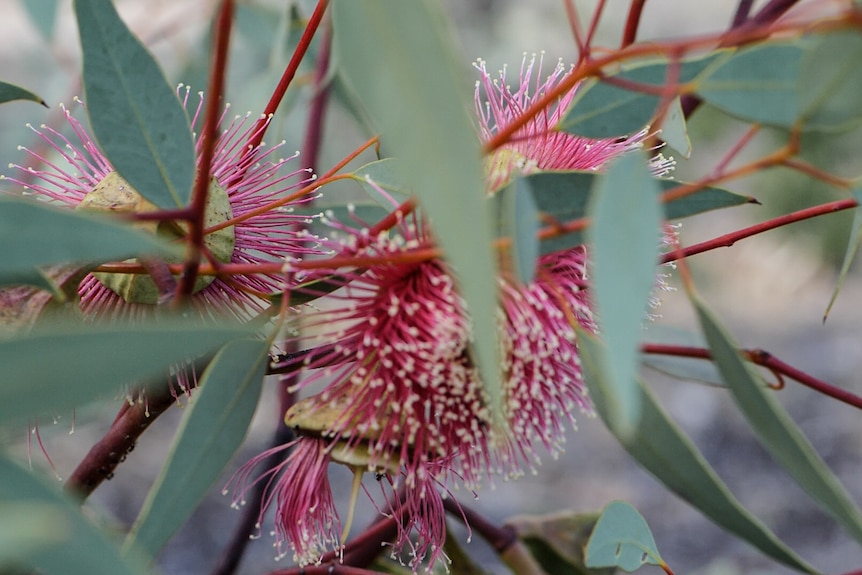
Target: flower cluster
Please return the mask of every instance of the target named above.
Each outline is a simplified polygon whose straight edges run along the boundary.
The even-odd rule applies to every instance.
[[[283,168],[292,158],[275,158],[283,143],[268,148],[263,145],[247,150],[245,143],[270,122],[268,117],[262,124],[248,115],[227,119],[228,105],[219,121],[220,129],[210,172],[213,176],[204,223],[209,228],[236,218],[242,218],[234,225],[206,234],[204,245],[221,263],[269,263],[297,259],[320,252],[316,242],[302,231],[308,217],[291,214],[291,206],[255,212],[314,178],[305,168],[282,174]],[[33,166],[9,165],[18,173],[4,178],[23,187],[24,194],[76,209],[139,213],[156,209],[119,176],[83,126],[67,107],[62,107],[71,135],[70,139],[51,127],[31,128],[38,136],[46,152],[20,147],[33,162]],[[158,290],[149,276],[117,273],[89,273],[78,288],[82,313],[89,318],[141,318],[151,315],[159,298]],[[283,276],[242,274],[228,277],[201,277],[196,285],[192,304],[204,317],[226,313],[242,318],[263,308],[266,301],[259,296],[289,289]],[[183,234],[183,224],[140,222],[136,226],[172,239]],[[192,129],[202,120],[203,93],[192,111]],[[180,87],[183,104],[188,105],[190,89]],[[312,198],[304,197],[292,202],[292,206],[305,204]],[[203,141],[196,137],[196,149],[200,151]]]
[[[445,532],[442,500],[451,484],[473,489],[492,475],[516,476],[539,460],[540,450],[558,454],[575,413],[592,411],[581,373],[574,326],[596,330],[587,293],[587,252],[583,246],[539,258],[535,280],[525,286],[505,273],[498,278],[500,304],[498,313],[506,430],[495,425],[472,353],[470,320],[452,274],[443,261],[410,257],[435,245],[421,215],[401,216],[395,227],[374,235],[362,220],[355,226],[327,219],[335,238],[321,241],[340,262],[349,257],[365,263],[352,271],[318,269],[319,276],[342,287],[319,301],[319,309],[303,316],[296,348],[319,350],[300,359],[290,358],[282,368],[303,367],[306,375],[297,387],[323,385],[324,390],[296,404],[286,415],[286,423],[297,430],[300,439],[279,449],[293,448],[288,468],[279,479],[277,468],[255,479],[252,471],[263,456],[250,461],[234,478],[234,504],[258,481],[268,481],[260,518],[275,497],[278,550],[288,543],[298,564],[319,563],[324,549],[339,550],[345,535],[338,537],[341,523],[326,480],[325,464],[331,461],[347,464],[357,473],[372,471],[385,489],[383,511],[397,519],[399,530],[392,556],[407,552],[412,570],[441,558]],[[646,130],[626,139],[595,141],[553,130],[574,95],[572,90],[550,110],[531,119],[507,145],[489,158],[486,167],[489,194],[518,174],[553,169],[599,170],[617,156],[642,145]],[[533,82],[535,59],[523,64],[516,92],[509,89],[504,71],[493,80],[480,62],[476,98],[480,136],[489,139],[567,75],[560,63],[546,80]],[[663,173],[671,165],[661,157],[652,164],[653,173]]]

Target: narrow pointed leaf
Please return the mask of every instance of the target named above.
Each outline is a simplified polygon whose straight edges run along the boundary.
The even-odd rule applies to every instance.
[[[174,441],[162,472],[151,489],[124,547],[133,545],[155,555],[185,522],[209,490],[244,439],[259,399],[263,380],[269,361],[269,342],[258,340],[239,340],[229,344],[216,355],[205,371]]]
[[[744,508],[718,476],[693,443],[664,412],[648,389],[640,382],[637,389],[640,394],[641,416],[636,432],[623,434],[611,406],[613,389],[602,370],[604,347],[596,338],[583,330],[578,328],[578,342],[584,375],[592,399],[599,415],[627,452],[642,466],[656,477],[669,489],[698,509],[715,523],[753,545],[762,552],[783,564],[799,571],[814,574],[818,572],[778,539],[765,525]]]
[[[836,300],[848,273],[851,265],[855,259],[860,243],[862,243],[862,208],[858,207],[862,205],[862,187],[858,182],[851,191],[859,206],[855,207],[853,220],[847,246],[838,279],[835,286],[824,314],[823,320],[825,322]]]
[[[175,208],[187,205],[190,198],[195,168],[195,153],[188,117],[173,88],[169,86],[156,61],[120,18],[110,0],[75,0],[74,5],[83,53],[83,79],[88,113],[93,131],[101,148],[116,170],[145,198],[161,208]]]
[[[635,508],[625,502],[613,501],[604,508],[590,536],[585,552],[586,566],[592,568],[616,566],[628,572],[636,571],[645,564],[660,566],[664,565],[652,534],[645,520]]]
[[[103,325],[74,323],[45,324],[24,335],[0,340],[0,363],[3,367],[0,377],[0,421],[26,418],[35,414],[67,409],[116,392],[128,385],[166,383],[171,366],[200,356],[216,349],[227,342],[247,334],[250,328],[239,325],[213,326],[195,325],[185,321]]]
[[[496,422],[502,422],[502,388],[496,326],[496,261],[491,243],[493,234],[490,210],[486,201],[479,143],[468,112],[470,98],[465,90],[470,84],[451,51],[453,41],[438,3],[431,0],[404,1],[400,0],[336,0],[333,4],[334,47],[339,65],[358,95],[376,129],[380,131],[383,145],[404,163],[404,171],[410,175],[410,186],[427,213],[439,242],[455,272],[459,287],[471,316],[477,361]]]
[[[63,263],[101,263],[120,260],[139,255],[166,255],[175,253],[175,248],[147,233],[133,229],[130,225],[104,217],[98,217],[49,206],[42,202],[37,202],[0,194],[0,244],[4,245],[3,256],[0,260],[0,286],[18,283],[32,283],[26,279],[35,280],[36,268],[47,265]]]
[[[786,412],[774,398],[772,394],[744,361],[728,336],[699,299],[695,297],[692,301],[716,363],[737,405],[752,427],[763,445],[796,481],[806,493],[832,515],[857,541],[862,542],[862,515],[849,495]]]
[[[41,97],[34,93],[19,86],[12,84],[0,81],[0,103],[3,103],[18,100],[32,101],[47,107],[47,105]]]
[[[41,542],[39,551],[22,558],[29,565],[48,575],[59,575],[72,572],[96,575],[127,575],[142,574],[147,572],[140,562],[130,557],[122,557],[116,544],[85,518],[79,506],[66,499],[59,491],[59,484],[53,486],[5,457],[0,456],[0,509],[9,504],[29,504],[42,506],[54,520],[51,530],[46,533],[50,539]]]
[[[635,430],[640,416],[639,395],[636,382],[642,326],[648,307],[649,297],[654,288],[662,222],[657,186],[648,169],[642,153],[631,153],[614,162],[606,175],[598,179],[590,200],[591,227],[588,233],[592,262],[592,290],[602,337],[607,345],[608,363],[603,367],[614,389],[612,409],[619,410],[617,415],[621,430]]]
[[[527,182],[539,212],[557,222],[564,223],[585,217],[590,190],[601,175],[593,172],[571,171],[538,172],[518,178]],[[664,207],[667,219],[680,219],[712,210],[735,206],[754,202],[753,198],[736,194],[721,188],[705,187],[694,193],[667,203]],[[556,252],[582,244],[584,240],[582,232],[574,232],[564,235],[542,240],[540,246],[540,255]],[[678,187],[685,183],[668,179],[657,179],[660,192]],[[497,214],[501,213],[503,198],[503,194],[495,194],[492,199]]]

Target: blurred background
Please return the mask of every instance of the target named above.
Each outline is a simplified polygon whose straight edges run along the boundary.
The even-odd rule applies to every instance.
[[[822,320],[843,258],[852,214],[841,213],[772,232],[690,259],[699,289],[742,346],[763,348],[797,367],[842,388],[862,394],[862,305],[862,282],[852,270],[827,321]],[[541,514],[564,510],[597,511],[615,498],[634,504],[647,519],[665,561],[678,574],[784,573],[788,571],[719,529],[634,464],[597,419],[581,416],[578,431],[570,434],[566,453],[556,461],[547,458],[537,474],[482,490],[476,502],[468,492],[455,494],[498,522],[517,514]],[[847,572],[862,566],[862,550],[781,471],[761,448],[726,393],[706,365],[699,366],[698,381],[667,376],[667,366],[651,359],[644,373],[669,412],[690,435],[741,501],[805,558],[826,573]],[[80,92],[80,53],[70,2],[53,0],[0,0],[0,79],[37,91],[51,108],[16,102],[0,106],[0,157],[3,165],[24,160],[17,145],[31,145],[34,137],[24,124],[58,126],[58,103],[70,105]],[[469,87],[476,80],[470,63],[481,57],[492,71],[506,64],[517,70],[524,55],[544,52],[547,70],[559,58],[571,62],[577,57],[561,0],[446,0]],[[228,98],[237,114],[261,111],[289,57],[297,29],[290,10],[302,17],[311,13],[313,2],[241,1],[230,61]],[[205,88],[209,25],[215,2],[210,0],[117,1],[120,13],[158,57],[170,81]],[[240,515],[219,492],[234,469],[262,450],[282,416],[264,401],[245,445],[220,483],[158,560],[164,574],[211,572]],[[727,185],[732,191],[757,197],[762,206],[748,205],[685,220],[680,231],[684,244],[698,242],[789,211],[843,197],[840,192],[793,171],[776,169]],[[858,502],[862,500],[862,429],[857,411],[790,382],[779,398]],[[99,520],[122,530],[131,524],[160,466],[183,409],[172,409],[143,435],[132,455],[87,503]],[[81,409],[75,415],[59,414],[54,422],[40,421],[40,429],[60,480],[67,476],[97,438],[104,434],[119,406],[118,402]],[[723,31],[729,24],[736,2],[649,1],[646,6],[639,39],[682,37]],[[705,106],[690,119],[691,158],[677,157],[677,178],[692,179],[707,173],[747,128]],[[822,169],[845,177],[862,173],[860,130],[804,137],[802,156]],[[287,150],[301,148],[312,64],[306,66],[291,89],[268,139],[287,141]],[[661,318],[646,328],[646,341],[661,341],[693,334],[696,324],[684,295],[673,291],[662,294]],[[328,169],[364,139],[336,100],[329,110],[319,170]],[[275,569],[271,521],[251,544],[239,572],[254,575]],[[618,47],[628,0],[609,0],[597,33],[597,46]],[[785,134],[765,131],[752,142],[738,161],[754,158],[783,144]],[[27,429],[1,429],[0,445],[27,458]],[[477,536],[469,546],[490,573],[506,573]],[[583,21],[589,19],[597,2],[577,1]],[[333,469],[334,482],[349,491],[347,470]],[[44,456],[33,446],[32,466],[49,469]],[[372,516],[373,508],[360,500],[360,526]],[[830,1],[802,3],[826,6]]]

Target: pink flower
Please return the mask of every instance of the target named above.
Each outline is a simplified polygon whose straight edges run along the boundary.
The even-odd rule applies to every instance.
[[[245,464],[230,481],[236,484],[232,503],[234,507],[244,503],[243,494],[260,481],[267,481],[257,525],[259,529],[266,510],[275,498],[277,506],[276,519],[276,547],[280,558],[285,554],[284,545],[287,540],[292,549],[294,561],[302,565],[319,563],[324,552],[328,549],[339,550],[341,523],[334,502],[328,479],[327,470],[330,459],[328,442],[322,439],[302,437],[287,444],[262,453]],[[252,480],[251,476],[259,463],[274,453],[293,448],[289,456],[280,464]]]
[[[318,309],[303,318],[298,348],[318,350],[302,358],[287,359],[283,367],[304,367],[307,373],[298,388],[323,383],[323,391],[300,402],[286,414],[286,422],[330,454],[331,460],[376,473],[384,490],[382,511],[399,519],[394,551],[408,553],[414,573],[425,559],[432,563],[444,557],[445,525],[442,498],[453,482],[473,488],[494,474],[515,477],[538,460],[541,448],[557,455],[576,411],[591,413],[578,355],[574,324],[596,331],[588,295],[587,254],[583,246],[539,258],[535,280],[525,286],[505,274],[498,279],[500,344],[503,358],[504,414],[509,430],[502,434],[492,426],[487,398],[471,355],[472,334],[469,317],[449,269],[442,261],[420,257],[422,251],[435,246],[420,216],[412,215],[387,232],[370,237],[368,224],[357,219],[355,228],[336,221],[328,222],[338,237],[323,242],[339,260],[357,258],[355,270],[321,270],[305,278],[326,277],[342,288],[318,300]],[[591,140],[551,130],[574,95],[571,91],[551,110],[533,119],[488,164],[488,187],[492,192],[508,181],[514,173],[551,169],[597,170],[616,157],[642,144],[646,131],[624,140]],[[497,85],[481,65],[477,100],[482,136],[488,138],[564,77],[562,65],[531,93],[533,60],[523,66],[517,91],[511,93],[503,73]],[[289,527],[313,512],[309,507],[291,503],[277,508],[277,532],[286,534],[295,550],[305,545],[300,533],[288,533]],[[280,478],[272,490],[295,489],[303,493],[321,481],[316,471],[303,478],[293,474]],[[480,103],[480,86],[490,95],[487,104]],[[665,169],[661,161],[655,161],[654,171]]]
[[[533,117],[513,135],[510,142],[498,149],[486,159],[487,188],[492,191],[502,187],[517,173],[529,174],[538,171],[561,170],[600,170],[612,160],[628,151],[639,148],[649,133],[648,127],[626,138],[603,139],[595,140],[555,130],[578,90],[576,86],[550,107]],[[566,70],[561,59],[543,82],[541,76],[543,57],[539,58],[534,81],[535,55],[528,60],[524,57],[514,90],[510,85],[505,66],[495,78],[487,71],[485,62],[481,60],[474,64],[481,76],[477,82],[474,97],[481,139],[487,141],[521,115],[533,104],[558,85],[572,71]],[[652,165],[655,175],[665,174],[674,162],[657,156]]]
[[[32,159],[37,167],[13,166],[22,175],[6,178],[22,186],[25,194],[72,207],[96,207],[107,202],[102,194],[113,194],[118,190],[131,190],[130,203],[123,207],[134,211],[148,211],[156,209],[143,199],[118,175],[79,121],[64,107],[66,119],[73,135],[70,139],[51,127],[31,128],[54,154],[45,157],[27,148],[22,148]],[[207,216],[209,226],[246,214],[284,196],[312,179],[307,170],[298,170],[285,175],[279,173],[291,158],[275,160],[275,155],[284,143],[268,148],[261,146],[249,151],[244,148],[253,131],[263,129],[255,123],[257,118],[237,117],[226,123],[227,107],[219,123],[223,126],[216,145],[212,169],[217,185],[211,187],[209,205],[219,207]],[[298,230],[297,225],[307,222],[306,217],[290,214],[291,207],[283,207],[252,216],[232,226],[207,235],[205,245],[222,262],[251,264],[294,260],[306,255],[319,253],[312,238]],[[151,314],[158,295],[149,276],[138,276],[136,284],[130,284],[130,274],[88,274],[79,286],[80,306],[86,317],[142,317]],[[228,278],[201,277],[192,303],[205,316],[226,311],[242,318],[262,309],[266,302],[255,293],[273,293],[285,289],[285,278],[273,275],[234,275]],[[202,93],[191,120],[193,129],[199,123],[203,101]],[[137,224],[155,233],[158,224]],[[311,198],[305,197],[290,205],[303,205]],[[186,88],[182,100],[187,104],[190,90]],[[199,151],[202,142],[198,139],[196,144]]]

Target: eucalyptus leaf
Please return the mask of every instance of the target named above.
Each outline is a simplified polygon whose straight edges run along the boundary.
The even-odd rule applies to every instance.
[[[5,82],[0,81],[0,103],[2,103],[19,100],[33,101],[47,107],[47,105],[41,97],[30,91],[19,86]]]
[[[455,272],[460,290],[471,316],[477,361],[495,422],[502,425],[503,400],[496,323],[496,274],[490,210],[484,198],[484,185],[479,143],[467,112],[470,99],[465,89],[469,84],[451,51],[453,40],[441,12],[442,6],[432,0],[405,2],[401,0],[336,0],[333,4],[334,49],[339,67],[359,98],[375,128],[380,131],[383,144],[403,161],[405,172],[410,174],[410,186],[427,212],[438,240]]]
[[[269,341],[243,339],[230,343],[217,353],[204,372],[170,450],[165,466],[151,489],[124,547],[136,546],[155,556],[176,531],[183,525],[209,490],[244,439],[259,399],[264,375],[269,365]]]
[[[559,124],[558,129],[580,136],[594,139],[611,138],[632,134],[640,131],[650,122],[656,113],[661,97],[657,94],[642,92],[614,85],[603,79],[594,79],[581,84],[571,105]],[[620,79],[659,89],[663,87],[668,77],[669,61],[639,63],[608,77],[612,79]],[[678,85],[692,82],[728,55],[723,51],[691,59],[684,59],[678,63]]]
[[[46,40],[50,40],[54,34],[55,25],[59,0],[27,0],[21,3],[26,10],[31,21]]]
[[[727,113],[743,120],[787,128],[791,127],[800,117],[800,104],[797,86],[804,49],[795,41],[787,41],[756,44],[735,50],[732,55],[707,72],[706,76],[699,79],[696,92],[703,100]]]
[[[601,174],[593,172],[577,171],[548,171],[519,176],[518,180],[524,180],[531,193],[538,210],[544,218],[561,223],[570,222],[586,216],[586,208],[590,191]],[[715,187],[704,187],[684,197],[673,200],[664,205],[666,219],[680,219],[717,209],[721,209],[756,202],[753,198],[736,194],[724,189]],[[540,245],[540,254],[544,255],[584,244],[583,234],[578,231],[543,239]],[[657,179],[659,189],[662,193],[686,183],[672,179]],[[497,193],[491,199],[496,214],[502,214],[504,195]]]
[[[63,263],[102,263],[142,255],[171,255],[177,252],[176,248],[150,234],[135,229],[129,224],[113,219],[91,215],[50,206],[43,202],[32,201],[6,194],[0,194],[0,242],[4,247],[3,256],[0,260],[0,286],[23,283],[42,283],[36,281],[37,267]]]
[[[59,484],[50,485],[42,478],[0,455],[0,510],[9,505],[30,505],[42,510],[52,520],[50,525],[35,542],[38,546],[38,552],[27,553],[25,547],[18,549],[24,556],[15,558],[49,575],[64,575],[70,573],[83,573],[95,575],[137,575],[148,573],[135,553],[128,557],[121,557],[117,545],[85,518],[79,506],[66,499],[59,491]]]
[[[664,565],[651,532],[645,520],[636,509],[627,503],[619,501],[615,501],[608,504],[603,510],[591,534],[585,552],[585,565],[592,568],[617,566],[628,572],[636,571],[645,564],[660,566]]]
[[[862,241],[862,207],[862,182],[857,182],[851,190],[852,194],[858,205],[854,210],[854,215],[850,233],[842,264],[837,281],[824,314],[823,321],[825,322],[837,298],[849,271],[850,267],[854,260],[860,244]]]
[[[848,493],[782,407],[763,383],[743,360],[737,348],[700,299],[693,296],[692,301],[715,361],[738,407],[757,434],[759,440],[770,453],[795,480],[806,493],[834,517],[858,542],[862,542],[862,515]]]
[[[847,129],[859,123],[862,118],[862,101],[859,96],[862,91],[862,71],[857,64],[862,56],[862,34],[857,30],[840,30],[819,35],[810,39],[802,56],[798,85],[800,112],[804,120],[806,129],[832,130]]]
[[[604,367],[614,390],[609,396],[621,433],[633,432],[637,427],[640,410],[636,379],[639,362],[639,350],[643,323],[650,295],[654,290],[663,216],[658,197],[658,186],[648,170],[644,154],[632,152],[616,160],[605,175],[598,179],[591,195],[589,210],[592,225],[588,232],[592,263],[592,294],[603,339],[608,347],[607,363]]]
[[[249,333],[251,327],[240,325],[213,326],[175,321],[98,324],[63,322],[44,322],[25,334],[0,340],[0,416],[2,422],[23,419],[36,414],[71,408],[122,390],[124,386],[159,383],[166,385],[171,366],[196,358]]]
[[[768,556],[789,567],[813,575],[819,572],[778,539],[764,524],[743,507],[718,476],[693,443],[664,412],[648,389],[640,381],[637,389],[640,394],[641,416],[635,433],[621,433],[620,425],[610,404],[611,394],[615,392],[602,368],[605,348],[595,337],[575,325],[584,376],[592,399],[599,415],[624,448],[637,462],[658,479],[669,489],[698,509],[713,522],[751,544]]]
[[[83,80],[90,123],[99,145],[117,172],[148,200],[161,208],[176,208],[188,205],[195,173],[195,151],[188,117],[174,90],[167,82],[156,61],[120,18],[110,0],[73,0],[83,53]]]

